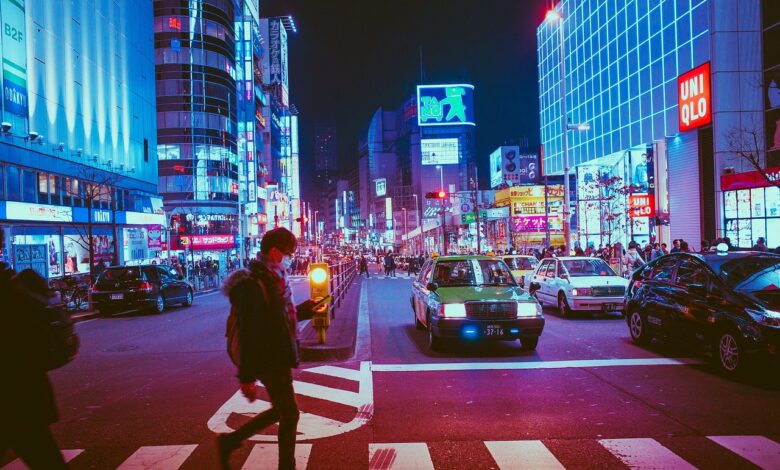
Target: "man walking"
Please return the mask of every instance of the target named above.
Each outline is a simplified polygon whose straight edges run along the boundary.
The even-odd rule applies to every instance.
[[[278,421],[279,469],[295,469],[294,454],[299,414],[293,387],[292,369],[298,367],[297,321],[311,318],[314,314],[312,307],[316,301],[310,300],[296,306],[293,302],[292,293],[287,276],[297,244],[295,236],[284,227],[267,231],[261,242],[261,250],[256,261],[250,264],[249,269],[236,270],[224,283],[223,292],[228,296],[237,316],[240,351],[237,375],[243,395],[252,403],[258,396],[256,381],[260,379],[268,394],[272,407],[256,416],[232,433],[218,435],[217,442],[221,468],[229,468],[228,462],[230,453],[239,447],[244,440]]]
[[[370,278],[370,275],[368,269],[368,263],[365,257],[365,255],[361,255],[359,262],[359,274],[361,274],[365,273],[366,277],[366,278]]]

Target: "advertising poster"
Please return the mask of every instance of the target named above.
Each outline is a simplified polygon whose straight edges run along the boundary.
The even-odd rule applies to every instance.
[[[433,165],[456,164],[459,162],[459,144],[457,138],[445,138],[443,139],[421,139],[421,147],[422,165]]]
[[[465,84],[450,84],[448,85],[418,85],[417,90],[418,126],[475,125],[473,106],[473,85]]]
[[[519,154],[517,159],[518,171],[518,178],[517,183],[522,185],[531,184],[536,184],[539,176],[538,165],[539,158],[537,154]]]
[[[13,114],[27,119],[28,115],[26,35],[25,18],[25,5],[24,0],[0,0],[0,14],[2,18],[3,29],[2,40],[2,63],[3,99],[4,112]]]
[[[501,150],[500,148],[490,154],[490,185],[492,189],[498,186],[502,183],[502,175],[501,154]]]
[[[375,180],[375,196],[380,197],[385,196],[386,194],[386,178],[382,178],[380,179]]]
[[[147,225],[146,228],[147,229],[148,247],[151,250],[160,250],[162,247],[162,240],[161,242],[162,234],[162,227],[159,225]]]

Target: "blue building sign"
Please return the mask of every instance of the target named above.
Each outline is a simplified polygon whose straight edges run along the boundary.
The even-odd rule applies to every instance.
[[[473,96],[473,85],[465,84],[449,84],[447,85],[418,85],[417,90],[418,126],[474,125]]]

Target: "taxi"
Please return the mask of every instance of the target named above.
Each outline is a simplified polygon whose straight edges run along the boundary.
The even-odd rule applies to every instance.
[[[541,307],[537,301],[517,284],[509,268],[501,258],[469,255],[465,256],[442,256],[426,261],[413,283],[411,299],[415,325],[420,330],[427,330],[429,346],[434,351],[442,350],[449,341],[479,339],[512,341],[519,340],[523,350],[535,350],[545,324]],[[539,286],[533,285],[531,291]]]
[[[525,279],[534,272],[538,264],[538,260],[535,256],[527,255],[506,255],[501,257],[508,266],[516,280],[517,280],[521,287],[525,287],[526,282]]]

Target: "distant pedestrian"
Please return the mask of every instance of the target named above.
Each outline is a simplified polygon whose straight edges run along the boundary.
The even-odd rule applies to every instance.
[[[681,252],[681,241],[680,239],[676,239],[674,240],[673,241],[673,248],[671,249],[671,253],[676,253]]]
[[[30,469],[63,469],[67,467],[51,432],[49,426],[59,419],[53,389],[45,366],[48,329],[45,320],[45,310],[49,304],[49,291],[46,281],[30,269],[16,275],[4,263],[0,263],[0,298],[5,303],[0,315],[3,326],[0,330],[0,370],[2,370],[3,384],[0,388],[0,460],[10,448]]]
[[[690,253],[691,251],[688,242],[685,242],[687,241],[681,239],[680,242],[680,251],[678,252],[686,253]]]
[[[257,415],[233,432],[217,436],[218,454],[222,468],[229,468],[229,457],[231,452],[239,447],[243,441],[278,421],[279,469],[295,469],[295,448],[299,413],[293,386],[292,370],[299,365],[297,333],[297,321],[312,318],[314,301],[310,299],[296,306],[293,302],[292,293],[287,274],[297,243],[295,236],[286,228],[278,228],[266,232],[261,241],[261,253],[259,261],[253,262],[248,269],[237,270],[224,282],[223,292],[229,296],[231,305],[237,316],[239,345],[238,376],[241,392],[252,403],[259,397],[255,381],[260,380],[265,388],[271,403],[271,408]]]
[[[644,264],[644,260],[640,254],[637,249],[637,244],[633,240],[629,243],[629,247],[623,258],[623,265],[626,273],[630,273]]]
[[[753,246],[753,250],[756,251],[768,252],[769,250],[768,246],[765,243],[765,238],[763,237],[758,237],[758,238],[755,245]]]
[[[364,255],[361,255],[359,262],[359,274],[365,274],[366,278],[370,278],[367,261]]]

